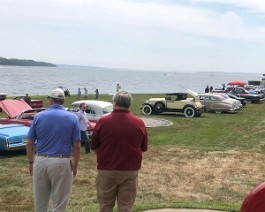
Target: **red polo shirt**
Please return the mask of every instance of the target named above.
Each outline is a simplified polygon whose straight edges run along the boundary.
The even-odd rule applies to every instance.
[[[91,146],[91,150],[96,150],[97,158],[97,166],[98,170],[123,170],[121,171],[130,170],[139,170],[141,167],[142,156],[142,152],[147,151],[148,138],[145,125],[143,120],[132,114],[131,114],[129,110],[114,110],[111,114],[101,118],[97,123],[93,131]]]

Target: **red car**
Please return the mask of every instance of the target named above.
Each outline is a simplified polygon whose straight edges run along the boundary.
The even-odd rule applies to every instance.
[[[43,106],[44,105],[42,100],[37,100],[31,99],[29,104],[31,107],[32,108],[42,108]],[[18,100],[23,99],[26,97],[24,96],[18,96],[14,98],[14,100]]]
[[[46,109],[44,108],[34,108],[34,109],[30,106],[22,99],[16,100],[12,100],[8,99],[6,100],[0,101],[0,108],[9,116],[6,118],[0,118],[0,124],[22,124],[28,126],[30,126],[34,117],[38,112],[43,111]],[[94,121],[90,121],[91,126],[92,127],[88,126],[87,130],[90,137],[92,134],[93,129],[95,126],[96,122]]]
[[[22,124],[28,126],[30,126],[33,119],[36,114],[41,111],[45,110],[45,108],[36,108],[34,109],[30,106],[23,100],[22,99],[18,100],[13,100],[8,99],[0,101],[0,108],[9,116],[6,118],[0,118],[0,124],[14,124],[14,123],[18,124]]]

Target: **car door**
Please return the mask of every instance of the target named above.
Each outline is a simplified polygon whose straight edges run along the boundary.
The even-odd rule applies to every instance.
[[[211,107],[212,101],[210,96],[202,96],[201,95],[200,100],[203,105],[205,105],[205,107],[206,111],[210,111],[211,109]]]

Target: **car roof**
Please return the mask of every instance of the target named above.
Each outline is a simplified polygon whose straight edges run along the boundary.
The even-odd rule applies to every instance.
[[[88,105],[98,106],[103,107],[112,106],[113,104],[109,102],[96,100],[79,100],[81,101],[76,101],[70,104],[73,105],[81,105],[79,104],[84,103]]]
[[[20,99],[21,100],[15,100],[8,99],[0,101],[0,107],[10,118],[14,118],[21,114],[23,111],[28,110],[32,110],[32,109],[24,100]]]
[[[183,92],[180,92],[176,93],[166,93],[166,95],[187,95],[187,93]]]

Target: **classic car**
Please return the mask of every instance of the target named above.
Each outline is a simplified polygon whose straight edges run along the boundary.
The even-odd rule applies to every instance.
[[[224,112],[234,112],[238,110],[239,108],[235,102],[230,99],[226,98],[223,96],[219,94],[215,93],[206,93],[204,94],[199,94],[200,102],[205,106],[205,110],[209,112],[221,113]]]
[[[241,102],[241,103],[243,107],[246,106],[247,102],[245,99],[246,98],[239,97],[234,95],[230,93],[226,93],[230,98],[235,99]]]
[[[7,98],[7,94],[3,93],[0,93],[0,100],[3,100]]]
[[[112,112],[113,108],[113,104],[109,102],[104,101],[92,100],[79,100],[81,101],[76,101],[72,103],[71,104],[67,110],[75,113],[79,111],[79,107],[81,103],[85,103],[87,107],[86,113],[89,121],[96,121],[103,116],[104,116]]]
[[[67,110],[70,112],[76,113],[79,111],[79,107],[81,103],[85,103],[87,106],[86,114],[89,121],[92,126],[92,128],[89,127],[89,124],[87,130],[90,137],[91,135],[94,127],[99,118],[100,118],[103,116],[110,114],[113,110],[113,104],[109,102],[104,101],[92,100],[79,100],[81,101],[76,101],[72,103],[71,104]]]
[[[239,109],[243,107],[243,106],[241,102],[241,101],[238,100],[238,99],[230,97],[227,93],[222,93],[219,95],[221,95],[232,102],[233,103],[235,103],[237,108]],[[239,98],[238,96],[237,98]]]
[[[23,100],[17,100],[5,99],[7,100],[0,101],[0,107],[7,115],[7,117],[5,118],[0,118],[0,124],[22,124],[28,126],[30,126],[33,119],[36,114],[37,113],[46,109],[42,108],[39,108],[33,109]]]
[[[31,107],[32,108],[42,108],[43,106],[44,105],[42,100],[31,99],[29,104]],[[18,100],[23,99],[26,97],[24,96],[18,96],[14,98],[14,100]]]
[[[26,147],[26,139],[29,129],[29,127],[23,125],[17,124],[10,124],[4,125],[0,124],[0,150],[2,151],[6,151],[20,149],[25,149]]]
[[[245,98],[245,100],[250,102],[252,103],[256,103],[263,102],[265,99],[263,94],[251,93],[244,88],[242,87],[227,87],[224,91],[222,90],[214,90],[213,93],[229,93],[242,98]]]
[[[170,93],[166,94],[166,96],[162,98],[151,98],[144,103],[143,104],[141,109],[142,109],[143,114],[148,115],[155,113],[157,114],[165,112],[178,113],[184,114],[186,117],[190,117],[199,116],[204,112],[204,107],[201,103],[199,99],[198,94],[188,89],[186,93],[183,92],[179,93]]]

